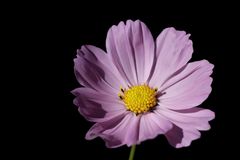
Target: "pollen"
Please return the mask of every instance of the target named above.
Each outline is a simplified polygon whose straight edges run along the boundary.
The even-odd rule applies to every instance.
[[[157,104],[157,100],[156,96],[157,92],[157,88],[150,88],[148,85],[144,84],[145,85],[141,85],[133,86],[128,89],[122,89],[124,88],[120,87],[121,92],[118,95],[121,100],[125,103],[126,109],[135,113],[136,115],[147,112],[154,108]]]

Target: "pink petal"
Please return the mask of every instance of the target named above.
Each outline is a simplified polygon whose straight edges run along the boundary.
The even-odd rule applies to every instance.
[[[89,131],[86,136],[87,139],[92,139],[97,137],[98,136],[104,139],[107,147],[112,148],[118,147],[124,145],[130,146],[134,144],[138,144],[145,140],[154,138],[155,137],[160,134],[164,134],[172,128],[172,123],[164,117],[161,115],[157,113],[149,113],[142,115],[137,116],[134,114],[130,112],[126,113],[120,114],[119,115],[114,117],[113,119],[109,119],[106,121],[99,123],[95,124]]]
[[[186,110],[178,111],[174,111],[162,108],[155,111],[157,112],[165,117],[169,120],[175,125],[172,130],[171,130],[165,134],[168,140],[171,145],[177,148],[189,146],[193,140],[200,138],[201,133],[197,130],[209,130],[210,126],[208,122],[209,121],[215,118],[215,113],[207,109],[197,108],[193,108]]]
[[[159,88],[159,92],[164,93],[164,94],[159,97],[159,102],[162,107],[166,107],[171,109],[178,110],[191,108],[201,104],[209,95],[211,91],[211,88],[212,78],[208,76],[210,76],[212,72],[213,66],[212,64],[205,60],[204,60],[196,62],[190,63],[179,73],[170,79]]]
[[[123,104],[118,100],[116,98],[106,94],[97,92],[94,90],[87,88],[80,88],[73,90],[72,93],[77,96],[74,100],[74,104],[78,107],[79,112],[88,120],[94,122],[102,122],[110,119],[119,115],[123,114],[126,110]]]
[[[118,26],[114,26],[110,28],[107,35],[106,44],[107,51],[111,56],[114,63],[122,76],[127,80],[130,85],[135,85],[144,83],[148,79],[152,66],[154,58],[154,41],[152,36],[149,30],[146,25],[138,20],[134,22],[128,19],[126,25],[122,22],[119,23]]]
[[[126,114],[121,114],[108,120],[100,123],[95,123],[89,130],[86,134],[85,138],[88,140],[91,140],[101,135],[101,131],[102,132],[107,129],[110,128],[112,128],[119,124],[123,119],[124,118]],[[116,140],[112,139],[113,142]]]
[[[213,119],[214,119],[215,115],[211,110],[198,108],[198,110],[193,110],[189,111],[189,113],[180,112],[176,110],[176,111],[171,110],[163,108],[162,108],[155,111],[161,114],[173,123],[182,128],[188,129],[189,128],[195,128],[199,130],[209,130],[210,128],[210,126],[208,122],[209,121]]]
[[[116,70],[116,69],[109,58],[106,53],[100,49],[93,46],[82,46],[81,50],[78,50],[78,53],[77,58],[74,59],[75,67],[74,65],[75,73],[75,74],[80,84],[81,84],[86,87],[89,87],[96,90],[100,91],[104,91],[108,93],[113,93],[117,94],[120,90],[120,86],[125,86],[126,88],[126,84]]]
[[[105,76],[104,78],[112,85],[116,88],[119,89],[119,84],[121,84],[121,86],[126,88],[127,86],[125,81],[119,73],[117,69],[113,63],[109,54],[106,53],[101,49],[91,45],[86,45],[81,47],[81,50],[77,50],[78,55],[76,56],[82,56],[89,61],[95,64],[106,71]]]
[[[104,139],[108,148],[115,148],[126,144],[126,145],[130,146],[137,143],[138,137],[139,120],[139,116],[135,116],[133,113],[129,113],[122,117],[118,117],[114,119],[102,123],[98,123],[93,126],[89,131],[86,136],[87,139],[91,139],[96,137],[98,136]]]
[[[165,80],[174,73],[185,65],[191,58],[193,50],[192,43],[192,42],[189,38],[190,34],[187,34],[183,31],[178,31],[173,28],[168,28],[164,30],[163,30],[161,34],[158,37],[156,41],[156,55],[157,59],[154,72],[149,82],[150,86],[155,87],[160,87]]]
[[[150,112],[146,114],[141,116],[139,132],[139,142],[140,142],[144,141],[148,139],[152,139],[159,135],[160,134],[164,134],[172,128],[172,123],[160,114],[156,113],[152,113]]]
[[[174,125],[174,127],[169,131],[165,134],[166,137],[168,141],[173,147],[177,148],[186,147],[190,145],[192,141],[197,139],[200,138],[201,135],[199,131],[194,129],[190,131],[188,130],[184,130]]]

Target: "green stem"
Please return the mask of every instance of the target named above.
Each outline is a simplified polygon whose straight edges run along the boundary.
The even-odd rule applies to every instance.
[[[134,158],[135,151],[136,149],[136,145],[132,145],[131,148],[130,155],[129,156],[129,160],[133,160]]]

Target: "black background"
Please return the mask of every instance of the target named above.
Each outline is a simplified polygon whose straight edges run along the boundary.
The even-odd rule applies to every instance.
[[[215,65],[212,77],[213,77],[212,92],[209,97],[200,107],[211,109],[216,114],[216,118],[210,122],[212,129],[202,133],[201,138],[192,142],[191,146],[186,148],[176,149],[170,146],[162,134],[155,139],[146,141],[137,147],[135,160],[157,159],[166,160],[176,159],[180,160],[197,159],[205,159],[226,156],[229,158],[235,154],[235,148],[232,144],[237,143],[234,135],[236,126],[232,118],[234,113],[232,101],[226,99],[233,98],[233,94],[228,90],[232,84],[227,82],[233,77],[227,68],[232,64],[234,60],[232,51],[230,51],[232,46],[232,37],[236,34],[233,23],[237,18],[232,15],[226,15],[225,12],[214,12],[207,13],[199,12],[195,14],[191,12],[186,14],[166,12],[142,15],[134,13],[117,15],[110,12],[104,15],[99,15],[97,11],[92,14],[85,12],[80,12],[81,8],[63,9],[52,10],[52,8],[48,9],[51,13],[46,12],[42,10],[32,17],[28,15],[34,11],[34,8],[22,15],[14,15],[15,19],[12,31],[17,35],[15,41],[21,42],[23,37],[29,41],[23,43],[24,49],[22,54],[15,52],[14,65],[20,56],[25,61],[19,61],[24,68],[18,67],[21,72],[20,76],[11,73],[18,83],[11,82],[20,88],[17,93],[21,93],[26,92],[26,94],[18,94],[16,102],[24,101],[23,105],[27,108],[16,105],[15,111],[6,119],[10,121],[8,127],[10,138],[6,139],[7,142],[5,148],[9,151],[8,156],[21,156],[34,159],[38,158],[69,159],[92,159],[107,160],[121,160],[128,159],[129,152],[129,148],[125,146],[114,149],[110,149],[106,148],[104,142],[99,138],[89,141],[84,139],[86,133],[93,124],[87,121],[78,113],[77,109],[72,102],[74,98],[70,91],[80,86],[79,85],[74,75],[73,68],[73,59],[76,55],[76,50],[85,44],[89,44],[94,45],[105,50],[105,43],[107,31],[111,26],[130,19],[134,20],[138,19],[142,21],[147,25],[155,39],[165,27],[174,27],[179,30],[183,30],[190,34],[193,41],[194,52],[191,61],[206,59]],[[30,54],[24,54],[25,52],[30,51]],[[10,90],[10,96],[14,92]],[[24,23],[25,21],[27,25],[20,25]],[[16,28],[15,24],[19,24]],[[15,120],[11,120],[13,116]],[[23,18],[27,15],[28,18]],[[11,98],[11,103],[14,103]]]

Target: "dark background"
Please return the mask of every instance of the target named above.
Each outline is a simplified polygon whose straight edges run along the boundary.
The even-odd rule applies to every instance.
[[[160,135],[155,139],[146,141],[137,147],[135,160],[157,159],[164,160],[178,159],[182,160],[215,158],[221,156],[234,157],[237,141],[235,134],[237,114],[234,95],[228,88],[235,89],[233,80],[237,70],[237,66],[229,69],[232,64],[236,64],[232,47],[236,32],[234,23],[238,20],[236,16],[219,10],[206,13],[204,9],[195,14],[191,12],[184,14],[180,12],[174,14],[170,11],[159,13],[157,9],[155,13],[143,15],[134,13],[117,15],[110,12],[101,16],[96,10],[92,15],[84,11],[80,12],[81,8],[60,8],[38,9],[36,14],[34,7],[21,14],[13,14],[14,19],[9,18],[11,33],[15,34],[13,40],[22,45],[15,45],[14,56],[8,66],[14,67],[9,74],[12,80],[13,89],[8,89],[10,97],[11,113],[6,119],[8,123],[7,128],[9,138],[5,138],[6,142],[5,148],[8,157],[21,157],[33,159],[41,158],[46,159],[92,159],[107,160],[121,160],[128,159],[130,149],[125,146],[114,149],[108,149],[100,138],[89,141],[84,139],[86,133],[93,124],[84,119],[78,112],[72,102],[75,97],[69,92],[79,86],[73,71],[73,59],[76,55],[76,50],[85,44],[94,45],[105,50],[105,42],[108,29],[122,21],[139,19],[147,25],[155,39],[165,27],[174,27],[179,30],[183,30],[191,34],[194,50],[192,61],[206,59],[215,65],[213,73],[213,90],[209,97],[200,107],[211,109],[216,113],[216,118],[210,122],[212,129],[203,133],[201,138],[192,142],[190,147],[176,149],[170,146],[164,136]],[[8,50],[12,50],[13,42]]]

